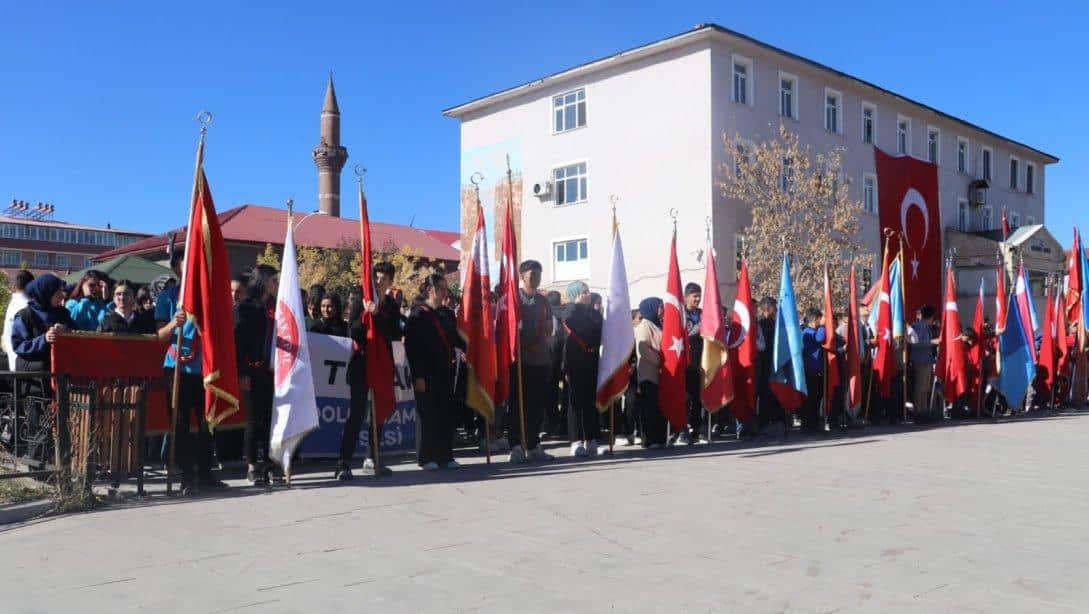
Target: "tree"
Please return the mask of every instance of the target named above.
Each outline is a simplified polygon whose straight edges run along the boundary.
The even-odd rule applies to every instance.
[[[266,243],[263,253],[259,254],[256,260],[256,264],[261,265],[268,265],[279,271],[281,266],[282,256],[271,244]]]
[[[777,134],[763,143],[747,144],[738,136],[731,138],[724,135],[724,142],[730,161],[721,168],[726,179],[719,184],[723,195],[752,206],[751,224],[743,231],[754,295],[759,296],[777,296],[782,255],[787,250],[793,259],[792,274],[797,301],[801,309],[821,306],[823,293],[823,266],[828,265],[833,284],[833,293],[846,297],[849,267],[871,264],[872,254],[865,252],[859,239],[861,202],[851,200],[848,195],[848,181],[843,180],[842,167],[845,148],[837,147],[816,154],[807,146],[801,145],[797,135],[780,125]]]

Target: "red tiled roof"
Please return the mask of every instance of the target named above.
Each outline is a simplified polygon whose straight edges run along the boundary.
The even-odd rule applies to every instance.
[[[456,231],[435,230],[429,229],[420,229],[425,233],[439,240],[448,245],[452,246],[461,241],[461,234]]]
[[[218,213],[218,217],[225,242],[282,245],[286,229],[286,210],[258,205],[247,204]],[[449,245],[460,235],[455,232],[420,229],[402,225],[371,222],[372,238],[377,248],[389,245],[408,248],[423,257],[436,260],[459,261],[459,252]],[[301,225],[304,215],[296,214],[296,241],[299,246],[334,248],[341,246],[345,242],[358,241],[359,223],[357,219],[332,217],[323,215],[309,215]],[[144,253],[164,250],[172,232],[176,232],[179,246],[185,242],[185,226],[97,255],[94,260],[104,260],[128,253]],[[447,235],[454,237],[447,241]]]

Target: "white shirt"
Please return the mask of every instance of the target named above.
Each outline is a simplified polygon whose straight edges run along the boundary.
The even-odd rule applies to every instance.
[[[12,331],[14,319],[16,314],[27,306],[29,300],[24,293],[20,291],[12,292],[10,301],[4,316],[2,336],[0,339],[0,345],[4,351],[9,357],[8,370],[15,371],[16,355],[12,347],[11,342]]]

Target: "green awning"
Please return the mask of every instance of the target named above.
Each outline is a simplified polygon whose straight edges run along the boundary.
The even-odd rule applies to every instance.
[[[137,284],[148,284],[158,277],[165,274],[174,277],[172,271],[168,268],[135,255],[125,254],[118,257],[79,271],[71,273],[64,278],[67,283],[78,283],[86,271],[93,269],[100,271],[116,281],[127,279]]]

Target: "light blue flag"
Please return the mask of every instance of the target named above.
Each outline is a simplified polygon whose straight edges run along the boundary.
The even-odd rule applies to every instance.
[[[1080,255],[1081,261],[1081,273],[1082,279],[1080,303],[1082,314],[1082,323],[1089,322],[1089,297],[1086,291],[1086,284],[1089,280],[1089,260],[1086,256],[1084,245],[1083,244]]]
[[[784,253],[773,349],[773,369],[770,379],[770,384],[782,404],[789,410],[797,409],[802,398],[808,394],[803,360],[801,328],[799,322],[788,257]]]
[[[1030,338],[1035,339],[1036,334],[1040,332],[1040,323],[1034,301],[1032,299],[1031,288],[1026,270],[1022,266],[1021,271],[1022,272],[1021,283],[1025,289],[1030,318],[1029,319],[1033,330],[1029,333]]]
[[[1035,376],[1036,367],[1032,358],[1029,334],[1024,328],[1020,307],[1013,293],[1008,301],[1006,326],[999,336],[1000,360],[997,388],[1010,406],[1015,407],[1021,405]]]
[[[891,263],[889,271],[890,283],[890,302],[892,318],[892,332],[894,338],[903,337],[905,330],[905,317],[903,297],[902,279],[900,267],[900,259],[898,258]]]

